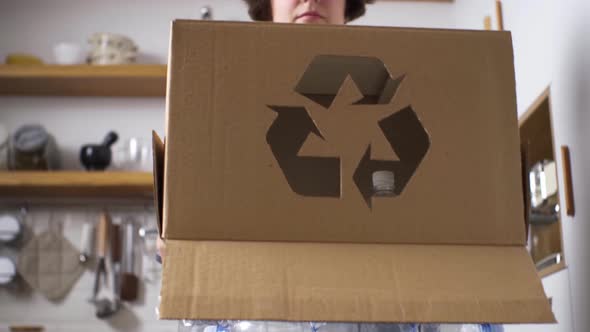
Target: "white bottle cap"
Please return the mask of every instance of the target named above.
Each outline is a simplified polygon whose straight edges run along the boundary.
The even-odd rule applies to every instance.
[[[390,195],[394,195],[395,186],[394,175],[393,171],[382,170],[373,172],[372,176],[373,188],[374,192],[378,195],[383,195],[385,194]]]

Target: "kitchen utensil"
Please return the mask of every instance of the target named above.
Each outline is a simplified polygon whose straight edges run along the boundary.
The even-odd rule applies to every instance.
[[[80,247],[81,251],[79,258],[80,263],[86,263],[90,259],[91,255],[91,248],[93,228],[90,223],[86,223],[82,225],[82,230]]]
[[[110,249],[112,269],[112,292],[107,292],[107,295],[103,297],[101,295],[96,302],[96,316],[102,319],[107,318],[115,314],[120,308],[120,284],[119,280],[120,272],[121,247],[120,240],[120,226],[116,224],[112,224],[110,231]]]
[[[96,317],[100,319],[104,319],[108,318],[112,316],[119,311],[121,305],[119,299],[115,295],[114,290],[106,287],[102,287],[97,296],[97,299],[93,301],[95,305],[95,313]],[[107,266],[106,270],[110,270],[110,265],[107,259]]]
[[[119,304],[107,298],[102,298],[102,297],[95,301],[96,312],[95,314],[97,318],[101,319],[105,319],[110,317],[116,313],[119,309]]]
[[[108,234],[110,226],[110,219],[106,212],[101,213],[97,229],[96,236],[97,263],[95,273],[95,278],[93,290],[93,299],[96,300],[100,289],[101,282],[101,278],[104,278],[103,282],[106,282],[107,275],[106,270],[106,256],[108,248]]]
[[[81,149],[80,154],[80,158],[81,162],[87,170],[103,170],[108,167],[111,162],[111,147],[118,139],[118,135],[114,131],[110,131],[106,136],[101,144],[90,144],[84,145]]]
[[[25,125],[18,128],[12,136],[9,145],[9,168],[17,170],[46,170],[57,169],[59,166],[59,159],[54,138],[41,125]]]
[[[13,260],[7,257],[0,256],[0,287],[5,286],[13,282],[17,275],[16,266]]]
[[[113,266],[113,287],[116,299],[120,299],[120,287],[121,261],[122,251],[121,246],[120,225],[116,224],[112,224],[111,241],[111,259]]]
[[[96,316],[102,319],[107,318],[115,314],[120,308],[120,284],[119,280],[120,274],[121,249],[120,226],[116,224],[112,224],[110,231],[110,249],[112,269],[112,292],[107,292],[106,296],[100,296],[96,302]]]
[[[9,136],[8,132],[6,128],[3,124],[0,123],[0,170],[4,170],[8,169],[8,160],[9,146],[9,142],[8,138]]]
[[[53,52],[56,63],[60,65],[71,65],[84,63],[84,57],[81,46],[77,43],[65,42],[60,42],[53,47]]]
[[[103,319],[111,316],[118,311],[120,306],[115,296],[115,289],[107,289],[108,267],[110,267],[110,263],[107,259],[110,232],[112,231],[110,217],[107,212],[101,213],[99,223],[97,229],[97,257],[98,259],[94,284],[92,301],[95,305],[95,313],[97,318]]]
[[[65,238],[60,233],[51,229],[30,240],[21,251],[17,265],[17,269],[25,281],[33,288],[41,292],[48,300],[55,301],[62,299],[67,294],[78,279],[84,270],[79,261],[79,251]]]
[[[23,229],[22,225],[19,219],[15,215],[9,214],[2,214],[0,217],[0,244],[4,244],[8,245],[17,243],[22,237]]]
[[[124,246],[125,254],[123,262],[123,270],[121,288],[121,298],[126,301],[133,301],[137,299],[138,287],[139,282],[137,276],[134,275],[134,253],[133,251],[134,225],[131,221],[125,224],[125,242]]]

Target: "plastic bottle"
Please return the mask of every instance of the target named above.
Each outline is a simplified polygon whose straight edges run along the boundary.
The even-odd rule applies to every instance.
[[[226,320],[214,321],[182,320],[179,325],[178,332],[504,332],[502,325],[480,324],[412,324],[362,323],[335,323],[313,322],[243,321],[230,321]]]
[[[359,324],[355,323],[327,323],[309,322],[309,332],[359,332]]]
[[[418,332],[419,325],[415,324],[396,324],[380,323],[376,324],[364,323],[360,325],[360,332]]]
[[[268,327],[266,322],[262,321],[234,321],[231,327],[231,332],[266,332],[268,331]],[[205,331],[208,332],[210,331]]]
[[[421,324],[419,331],[422,332],[503,332],[503,328],[501,325],[481,324]]]
[[[178,328],[178,332],[204,332],[210,327],[216,327],[217,323],[216,321],[208,321],[186,320],[180,320]]]

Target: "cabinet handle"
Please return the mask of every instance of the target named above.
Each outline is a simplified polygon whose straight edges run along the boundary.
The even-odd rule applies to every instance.
[[[571,171],[571,164],[569,147],[564,145],[562,147],[561,145],[562,162],[565,190],[565,199],[566,211],[567,215],[571,216],[575,216],[574,196],[573,191],[573,183]]]

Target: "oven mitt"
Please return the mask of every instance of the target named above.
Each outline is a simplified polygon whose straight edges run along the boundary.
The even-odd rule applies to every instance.
[[[65,297],[66,295],[84,271],[84,267],[79,261],[79,251],[65,238],[59,234],[53,231],[47,231],[37,236],[32,238],[22,250],[20,254],[17,269],[22,277],[33,288],[41,292],[45,297],[51,301],[57,301]]]

